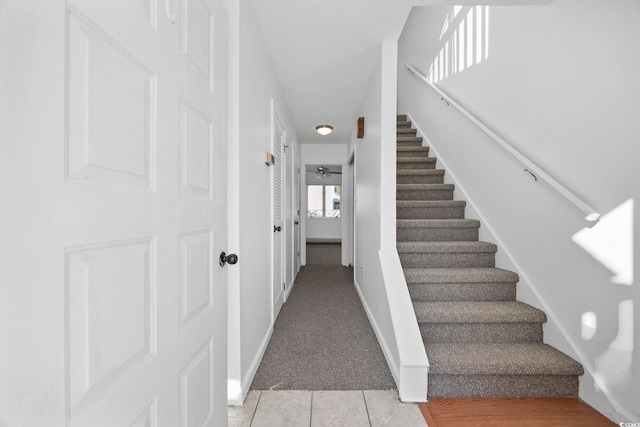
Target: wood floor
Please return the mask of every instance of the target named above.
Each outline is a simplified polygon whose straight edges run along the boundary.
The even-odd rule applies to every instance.
[[[565,398],[465,398],[430,398],[428,402],[418,404],[427,422],[429,427],[487,427],[523,426],[600,427],[610,427],[616,425],[594,409],[579,399]]]

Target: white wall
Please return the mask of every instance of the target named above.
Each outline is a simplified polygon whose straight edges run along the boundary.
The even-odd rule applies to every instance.
[[[306,238],[307,242],[317,242],[324,241],[339,242],[342,238],[342,220],[339,218],[314,218],[306,220]]]
[[[238,2],[229,6],[231,41],[230,73],[232,77],[230,95],[230,176],[229,216],[230,220],[229,247],[240,257],[236,269],[230,274],[229,295],[229,398],[230,404],[240,404],[247,393],[273,330],[271,299],[271,257],[264,255],[272,252],[272,232],[271,215],[265,214],[272,211],[271,186],[273,169],[265,165],[265,154],[271,151],[271,104],[272,100],[286,130],[286,145],[292,147],[287,153],[286,171],[293,171],[293,156],[297,137],[261,30],[250,2]],[[289,211],[293,208],[298,188],[290,188],[285,197]],[[292,212],[285,212],[285,236],[293,231]],[[292,282],[293,259],[286,259],[287,282]],[[293,240],[285,237],[285,253],[291,257]],[[292,175],[286,177],[285,182],[292,186]]]
[[[639,236],[632,204],[640,198],[640,175],[638,169],[640,122],[637,118],[640,89],[640,53],[636,45],[640,37],[640,7],[638,1],[558,0],[546,6],[493,6],[482,9],[481,37],[467,44],[481,49],[463,53],[464,62],[452,63],[451,48],[462,19],[467,19],[471,7],[463,7],[448,28],[444,25],[447,15],[452,16],[452,7],[414,8],[399,43],[399,112],[409,112],[458,184],[457,197],[466,192],[472,205],[467,211],[483,219],[482,238],[499,242],[498,263],[519,272],[518,298],[545,310],[550,320],[545,327],[545,341],[581,361],[588,372],[581,378],[580,397],[617,422],[640,419],[640,352],[634,351],[640,332],[633,329],[640,301],[637,283],[624,274],[639,266],[632,249]],[[587,232],[581,215],[542,184],[534,182],[521,166],[452,108],[448,108],[401,65],[405,60],[427,75],[438,56],[436,84],[559,181],[599,211],[604,219]],[[592,312],[598,318],[594,337],[589,337],[590,326],[582,320]],[[590,245],[573,242],[581,231]]]

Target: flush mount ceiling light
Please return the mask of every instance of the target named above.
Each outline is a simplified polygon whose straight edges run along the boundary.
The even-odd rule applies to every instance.
[[[325,136],[329,135],[333,131],[333,127],[329,125],[318,125],[317,127],[316,125],[316,130],[320,135]]]

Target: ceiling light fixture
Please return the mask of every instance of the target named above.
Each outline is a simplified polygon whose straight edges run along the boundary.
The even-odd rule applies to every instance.
[[[318,125],[317,127],[316,125],[316,130],[320,135],[325,136],[329,135],[333,130],[333,126],[327,125]]]

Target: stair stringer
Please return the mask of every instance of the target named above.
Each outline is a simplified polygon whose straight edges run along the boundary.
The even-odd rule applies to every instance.
[[[517,286],[517,300],[528,304],[545,312],[547,316],[547,322],[543,325],[544,333],[544,342],[556,347],[581,363],[584,368],[584,376],[580,382],[581,388],[588,384],[595,384],[600,389],[611,406],[611,412],[615,412],[628,419],[634,419],[634,417],[620,406],[602,381],[598,379],[595,368],[584,355],[570,335],[562,325],[558,318],[537,289],[523,268],[519,264],[509,249],[499,237],[489,220],[477,209],[473,199],[465,189],[464,185],[457,179],[455,173],[447,166],[446,159],[441,156],[438,151],[438,144],[433,142],[421,128],[418,122],[412,117],[411,112],[406,110],[407,119],[417,131],[417,135],[423,137],[423,146],[428,146],[431,151],[446,172],[444,176],[444,183],[455,184],[454,199],[466,201],[465,218],[480,220],[482,226],[479,230],[479,240],[496,244],[500,249],[496,254],[496,267],[518,272],[520,279]]]

